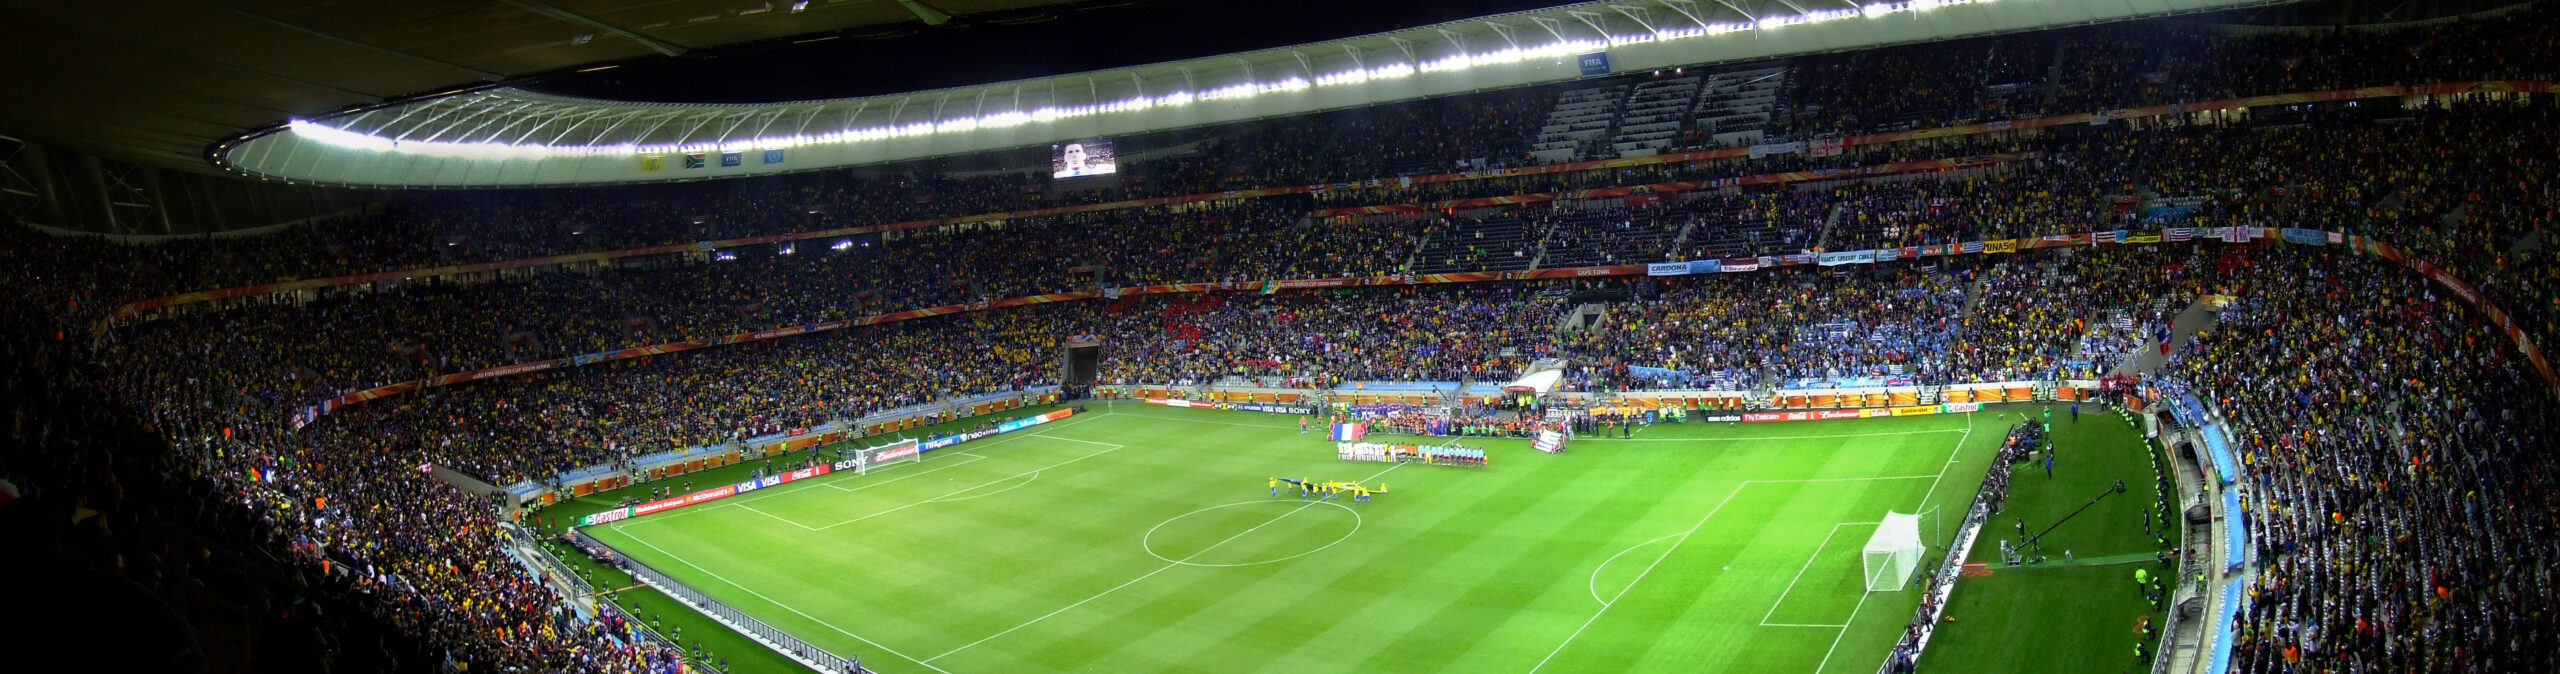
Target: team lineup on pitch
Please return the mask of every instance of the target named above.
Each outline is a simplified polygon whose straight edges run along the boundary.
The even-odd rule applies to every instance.
[[[761,490],[728,502],[589,528],[599,540],[816,645],[865,654],[865,667],[884,672],[1055,671],[1100,668],[1164,671],[1852,671],[1872,669],[1918,600],[1916,592],[1868,593],[1855,547],[1886,511],[1963,510],[1990,457],[1973,415],[1833,422],[1663,425],[1632,441],[1585,441],[1566,454],[1542,454],[1522,440],[1480,440],[1495,462],[1483,468],[1346,462],[1275,415],[1126,407],[932,453],[920,462]],[[1370,499],[1307,497],[1271,477],[1395,487]]]

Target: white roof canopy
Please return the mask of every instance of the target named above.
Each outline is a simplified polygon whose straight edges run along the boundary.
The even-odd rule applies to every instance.
[[[702,180],[889,162],[1193,127],[1590,77],[1582,56],[1605,52],[1610,73],[1727,62],[2272,4],[2283,0],[1802,0],[1638,0],[1576,4],[1283,48],[995,84],[870,97],[747,105],[638,103],[553,96],[504,86],[465,89],[281,124],[217,143],[209,153],[220,168],[273,179],[387,187],[533,186]],[[685,154],[711,154],[700,168],[686,168]]]

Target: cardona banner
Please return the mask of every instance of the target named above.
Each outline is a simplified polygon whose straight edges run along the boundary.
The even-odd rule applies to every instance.
[[[1691,265],[1686,262],[1672,262],[1668,263],[1651,263],[1647,265],[1647,276],[1666,276],[1687,275],[1692,273]]]

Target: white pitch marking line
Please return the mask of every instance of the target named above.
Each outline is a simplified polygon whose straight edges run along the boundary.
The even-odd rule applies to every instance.
[[[941,674],[952,673],[911,657],[792,607],[727,578],[660,547],[628,531],[621,531],[623,535],[668,557],[702,572],[747,593],[835,631],[858,640],[892,656],[915,662]]]
[[[1124,449],[1125,445],[1110,448],[1002,478],[974,485],[935,497],[887,510],[816,528],[815,530],[823,530],[854,523],[923,505],[983,487],[1028,475],[1032,475],[1048,469],[1055,468]]]
[[[1943,479],[1947,465],[1953,465],[1955,457],[1963,448],[1971,433],[1971,427],[1968,425],[1950,453],[1948,464],[1943,464],[1939,473],[1939,481],[1934,481],[1921,500],[1918,509],[1924,511],[1928,506],[1929,500]],[[1841,630],[1817,667],[1813,674],[1820,674],[1848,632],[1845,623]],[[1873,593],[1863,593],[1848,622],[1853,623],[1867,600]],[[1971,415],[1966,417],[1970,421]]]
[[[820,483],[826,487],[849,493],[928,474],[945,469],[976,462],[988,458],[981,455],[962,452],[957,455],[969,457],[969,460],[955,463],[942,462],[946,464],[932,469],[875,482],[868,482],[860,486],[850,488],[839,486],[831,482]],[[897,467],[893,465],[882,470]]]
[[[1057,440],[1097,445],[1118,447],[1123,446],[1117,443],[1113,443],[1071,438],[1047,434],[1041,434],[1041,437]]]
[[[1029,475],[1029,479],[1017,484],[997,490],[965,496],[947,496],[933,499],[937,502],[951,502],[984,498],[1014,490],[1026,486],[1040,477],[1039,471],[1035,471]]]
[[[985,456],[964,451],[955,451],[955,455],[971,457],[969,461],[950,463],[931,469],[920,472],[903,475],[896,478],[874,482],[868,482],[856,487],[848,488],[835,486],[832,481],[818,483],[821,485],[850,493],[898,481],[917,477],[985,459]],[[736,501],[730,501],[696,509],[691,509],[645,520],[624,520],[628,522],[669,520],[673,518],[689,514],[696,514],[731,506],[741,506],[753,500],[784,495],[804,490],[792,490],[788,491],[773,492]],[[1064,440],[1073,440],[1073,439],[1051,436],[1043,432],[1027,432],[1019,434],[1000,436],[995,439],[973,445],[970,449],[978,449],[993,443],[1028,436],[1036,436],[1046,438]],[[1115,451],[1122,447],[1115,447],[1114,449],[1096,453],[1096,455]],[[897,467],[897,463],[890,466],[881,468],[882,471]],[[826,527],[819,527],[812,529],[812,531],[825,529],[837,525],[830,525]],[[1071,422],[1076,418],[1071,418],[1066,422],[1058,422],[1059,426]],[[922,463],[921,459],[915,463]],[[1093,442],[1091,441],[1078,441],[1082,442]],[[918,503],[906,507],[912,507]],[[1015,477],[1020,477],[1018,473]]]
[[[1879,437],[1917,435],[1941,433],[1969,432],[1970,428],[1964,429],[1940,429],[1886,432],[1819,435],[1761,436],[1711,437],[1685,438],[1628,438],[1624,439],[1594,438],[1614,442],[1696,442],[1813,439]]]
[[[695,509],[687,509],[659,516],[625,520],[616,524],[630,523],[668,521],[678,517],[708,512],[722,508],[736,506],[742,507],[747,503],[768,498],[782,496],[806,490],[800,489],[781,490],[782,485],[769,492],[762,490],[758,494]],[[840,487],[833,484],[836,480],[815,483],[819,485],[845,492],[855,492],[889,483],[921,476],[987,458],[979,455],[962,453],[958,455],[970,457],[968,461],[950,462],[939,462],[945,464],[935,468],[875,482],[868,482],[853,488]],[[897,467],[893,465],[883,470]]]
[[[1588,587],[1595,601],[1605,607],[1612,602],[1607,599],[1602,599],[1597,592],[1596,583],[1599,575],[1608,565],[1627,553],[1662,540],[1682,535],[1677,533],[1662,536],[1635,544],[1623,549],[1603,562],[1592,572]]]
[[[1721,501],[1650,564],[1632,581],[1615,595],[1598,611],[1529,671],[1533,674],[1541,670],[1611,608],[1616,601],[1642,581],[1662,560],[1666,559],[1692,535],[1744,489],[1753,484],[1766,483],[1839,482],[1930,478],[1943,480],[1943,470],[1936,476],[1895,476],[1868,478],[1841,478],[1750,480],[1743,481]],[[1954,432],[1956,428],[1938,431],[1918,431],[1884,435],[1895,435],[1928,432]],[[1968,427],[1962,430],[1968,438],[1971,431]],[[1961,449],[1963,442],[1961,437],[1956,446]],[[1866,600],[1862,596],[1860,608]],[[1836,650],[1838,638],[1832,646]],[[1853,620],[1857,609],[1853,609]],[[1932,492],[1936,486],[1933,481]]]
[[[817,530],[806,525],[793,520],[776,515],[753,507],[744,503],[740,503],[736,505],[749,511],[764,515],[767,517],[799,527],[805,530],[813,531]]]
[[[1760,626],[1770,628],[1814,628],[1845,629],[1847,624],[1793,624],[1771,623],[1765,623]]]
[[[1786,587],[1760,622],[1761,626],[1769,626],[1769,620],[1783,603],[1785,598],[1791,593],[1793,588],[1810,567],[1819,557],[1822,551],[1827,548],[1828,542],[1834,538],[1842,524],[1834,524],[1823,540]]]
[[[1929,479],[1940,477],[1936,475],[1907,475],[1899,476],[1854,477],[1832,478],[1746,480],[1746,484],[1773,483],[1816,483],[1851,482]]]
[[[1069,605],[1065,606],[1016,626],[927,659],[928,662],[962,651],[1037,623],[1100,598],[1178,566],[1180,562],[1167,564],[1155,570]],[[1272,523],[1320,502],[1311,501],[1282,514],[1185,557],[1183,561],[1193,559],[1228,542],[1244,536]]]
[[[1813,674],[1818,674],[1826,668],[1829,660],[1836,650],[1840,643],[1846,636],[1848,624],[1844,623],[1840,628],[1840,633],[1835,638],[1822,661],[1817,666]],[[1861,593],[1861,599],[1853,609],[1850,622],[1854,622],[1855,618],[1862,609],[1864,604],[1874,593]]]
[[[1971,429],[1969,425],[1951,450],[1947,463],[1942,465],[1937,477],[1921,500],[1916,512],[1927,509],[1931,498],[1942,481],[1947,469],[1946,465],[1955,464],[1957,456],[1970,436]]]
[[[1240,538],[1307,508],[1326,501],[1311,501],[1197,551],[1179,561],[1172,562],[1131,580],[1011,628],[921,661],[929,666],[930,662],[959,652],[1032,625],[1179,566],[1227,543]],[[1364,484],[1405,464],[1399,463],[1359,481]]]
[[[1700,527],[1717,513],[1752,482],[1746,481],[1740,484],[1694,525],[1679,535],[1678,539],[1632,580],[1627,586],[1622,588],[1597,612],[1529,671],[1533,674],[1541,669],[1575,640],[1592,624],[1605,615],[1609,608],[1627,592],[1638,584],[1665,559],[1669,557]]]
[[[1783,603],[1784,599],[1791,593],[1793,588],[1826,548],[1829,541],[1835,539],[1839,527],[1869,524],[1877,524],[1881,522],[1849,522],[1834,524],[1830,532],[1809,558],[1808,560],[1786,587],[1761,621],[1762,627],[1807,627],[1812,625],[1796,624],[1773,624],[1768,621]],[[1836,627],[1846,627],[1844,623]]]
[[[1170,421],[1235,426],[1269,429],[1285,429],[1291,427],[1285,424],[1261,424],[1195,419],[1180,416],[1153,414],[1127,413],[1116,413],[1126,415],[1162,419]]]

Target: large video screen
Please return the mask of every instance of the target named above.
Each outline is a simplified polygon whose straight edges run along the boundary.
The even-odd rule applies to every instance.
[[[1053,178],[1068,178],[1114,174],[1116,170],[1114,146],[1110,139],[1085,139],[1053,145]]]

